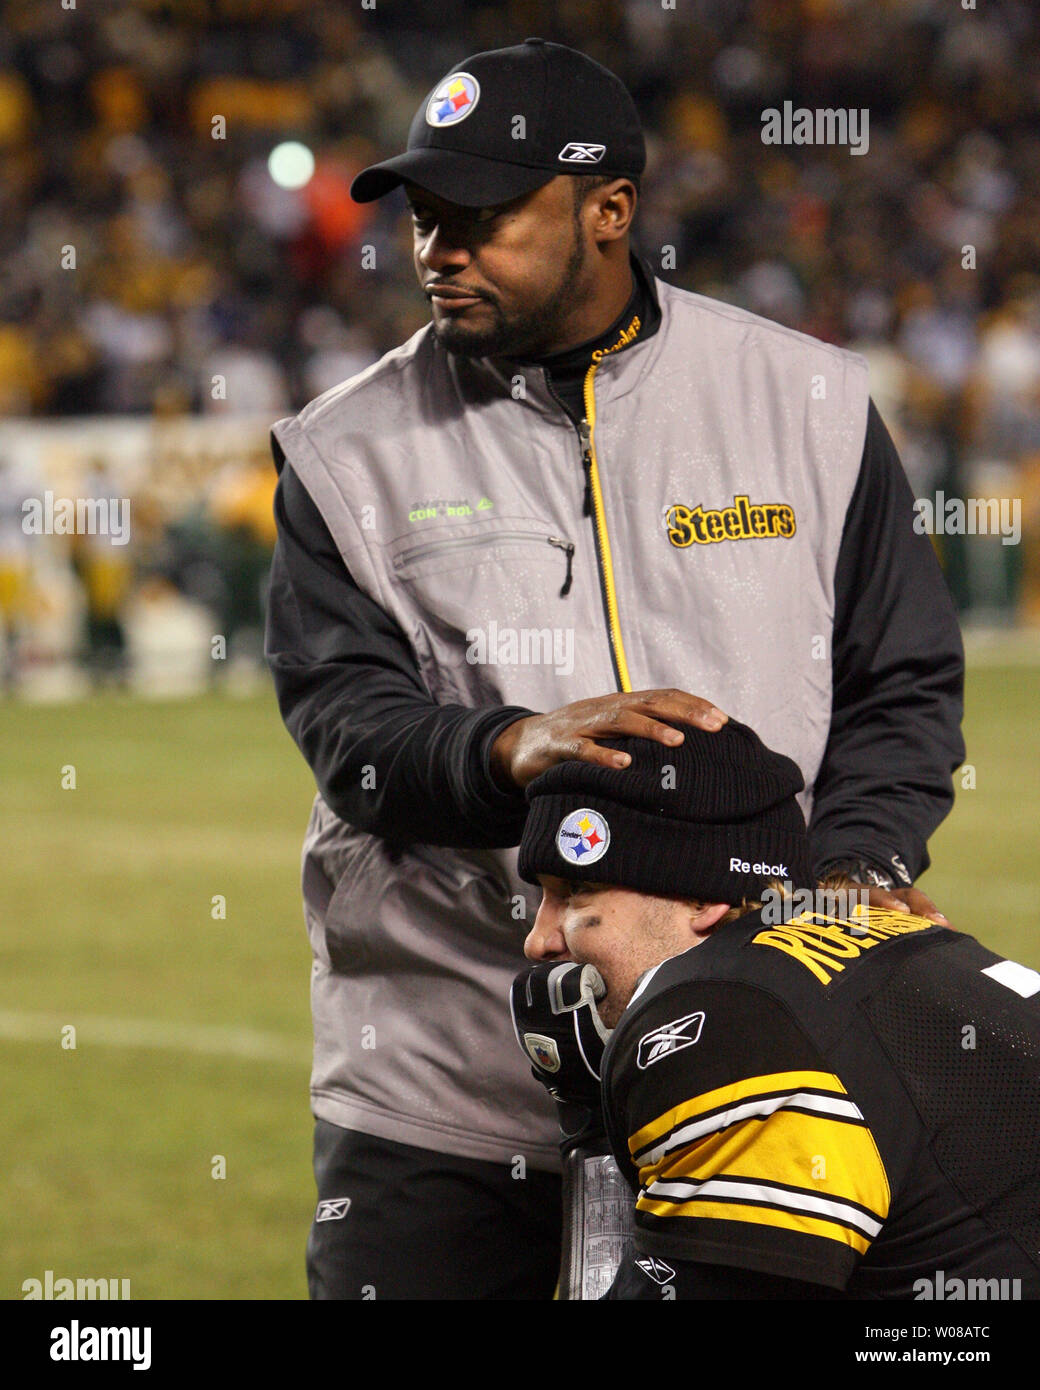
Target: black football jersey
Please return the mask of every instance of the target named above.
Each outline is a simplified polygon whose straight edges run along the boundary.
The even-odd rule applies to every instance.
[[[777,926],[756,912],[718,929],[712,937],[645,975],[608,1044],[603,1071],[604,1105],[612,1151],[636,1196],[636,1261],[656,1285],[684,1261],[800,1281],[858,1298],[1040,1298],[1040,974],[993,954],[972,937],[906,914],[871,909],[856,925],[809,911]]]

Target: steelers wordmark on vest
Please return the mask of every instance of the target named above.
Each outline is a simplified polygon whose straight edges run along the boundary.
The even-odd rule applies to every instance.
[[[591,355],[592,361],[598,362],[605,356],[619,351],[637,338],[642,325],[640,317],[636,314],[626,328],[622,330],[616,342],[606,349],[597,349]]]
[[[666,514],[668,539],[675,547],[684,548],[692,544],[711,544],[728,540],[792,538],[797,530],[794,509],[787,503],[750,504],[749,495],[737,495],[732,506],[717,510],[706,509],[699,505],[693,507],[680,503],[670,504]]]

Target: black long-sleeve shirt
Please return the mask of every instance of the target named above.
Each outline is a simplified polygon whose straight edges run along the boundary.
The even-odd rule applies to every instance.
[[[315,775],[317,786],[333,811],[354,826],[393,840],[478,848],[518,845],[527,812],[523,792],[502,790],[490,772],[490,747],[505,727],[535,711],[522,707],[473,708],[435,703],[423,682],[409,644],[398,624],[354,583],[318,509],[276,444],[275,457],[280,476],[275,499],[278,538],[272,565],[266,648],[284,721]],[[930,543],[913,531],[913,497],[889,434],[871,402],[859,477],[850,502],[836,568],[831,732],[816,784],[810,834],[815,868],[838,860],[865,859],[894,873],[893,854],[915,879],[928,865],[927,840],[953,804],[950,774],[962,760],[963,651],[953,606]],[[616,340],[617,330],[641,309],[646,338],[660,323],[651,279],[634,257],[633,297],[615,323],[594,341],[540,362],[572,420],[580,409],[580,382],[594,347]],[[377,762],[383,771],[377,788],[363,788],[362,767]]]

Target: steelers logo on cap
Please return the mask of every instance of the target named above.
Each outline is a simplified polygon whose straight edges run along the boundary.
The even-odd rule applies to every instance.
[[[444,127],[456,124],[471,114],[479,101],[480,87],[476,79],[466,72],[455,72],[444,79],[436,88],[427,105],[426,123],[434,127]]]
[[[561,822],[556,837],[556,845],[561,856],[568,864],[577,865],[591,864],[601,859],[610,844],[610,831],[607,822],[598,812],[589,808],[581,808],[568,814]]]

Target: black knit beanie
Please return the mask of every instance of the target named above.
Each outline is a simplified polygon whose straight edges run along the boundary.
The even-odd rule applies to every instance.
[[[531,781],[526,790],[529,810],[519,852],[518,871],[522,879],[536,885],[538,874],[613,885],[664,897],[739,904],[743,898],[758,899],[771,879],[790,881],[795,888],[813,886],[805,821],[795,797],[804,785],[799,768],[791,759],[767,748],[750,728],[731,719],[717,733],[663,719],[686,735],[682,744],[674,747],[641,737],[596,738],[601,747],[629,752],[632,760],[627,767],[614,769],[572,760],[558,763]]]

